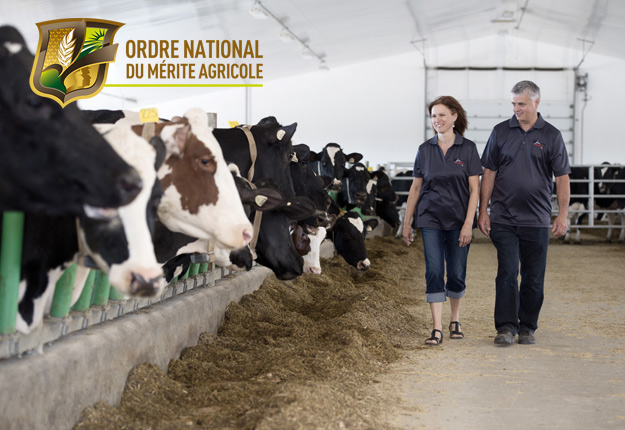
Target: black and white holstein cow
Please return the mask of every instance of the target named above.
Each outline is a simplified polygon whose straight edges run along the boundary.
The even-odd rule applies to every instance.
[[[325,227],[319,227],[315,229],[315,232],[308,233],[311,251],[303,256],[304,264],[303,269],[304,273],[321,274],[322,271],[320,261],[320,250],[321,244],[326,237],[327,231]]]
[[[139,192],[142,185],[139,176],[110,146],[86,120],[74,103],[62,108],[55,101],[35,95],[29,85],[29,78],[35,57],[29,52],[22,36],[14,27],[0,25],[0,154],[0,211],[11,210],[45,213],[49,215],[84,215],[96,217],[112,216],[116,213],[112,209],[131,202]]]
[[[306,232],[310,233],[312,228],[319,226],[327,226],[329,221],[327,212],[332,201],[325,189],[331,182],[331,178],[327,176],[317,176],[312,169],[311,164],[312,155],[309,147],[304,144],[293,145],[293,148],[297,157],[297,161],[290,163],[291,174],[293,182],[295,194],[309,198],[315,206],[315,214],[311,217],[298,222],[303,227]]]
[[[295,196],[289,164],[298,160],[293,149],[291,139],[297,127],[296,123],[286,126],[280,125],[274,117],[267,117],[247,129],[249,135],[240,127],[228,129],[214,129],[213,133],[221,146],[226,161],[236,164],[243,176],[248,176],[250,169],[254,169],[252,181],[261,187],[264,179],[269,178],[277,185],[288,202],[277,210],[263,213],[256,249],[258,262],[274,271],[277,278],[285,280],[292,279],[302,274],[303,266],[302,258],[295,249],[289,233],[290,222],[310,217],[315,211],[314,205],[308,198]],[[253,163],[252,159],[250,145],[255,145],[257,156]]]
[[[398,197],[391,183],[390,179],[383,168],[380,169],[372,173],[371,176],[372,180],[375,181],[377,188],[377,193],[375,199],[375,211],[376,215],[389,224],[393,228],[398,228],[400,224],[400,217],[396,205]]]
[[[570,243],[571,230],[574,225],[580,225],[587,213],[581,212],[588,210],[589,197],[576,197],[580,195],[589,195],[589,189],[588,182],[575,182],[578,180],[584,180],[588,181],[589,177],[589,170],[585,167],[571,167],[570,181],[570,199],[568,216],[567,220],[569,228],[563,239],[565,243]],[[574,243],[581,243],[581,230],[576,228]]]
[[[357,213],[351,212],[347,212],[336,220],[335,224],[328,230],[327,235],[333,242],[338,254],[345,259],[346,262],[357,269],[363,271],[369,269],[371,263],[367,256],[365,243],[365,239],[367,232],[375,228],[378,224],[378,220],[374,218],[364,221]]]
[[[328,143],[319,154],[313,153],[313,161],[311,165],[315,173],[319,176],[328,176],[333,179],[330,189],[337,191],[342,187],[340,182],[343,177],[346,163],[354,164],[362,160],[363,155],[359,153],[355,153],[345,154],[338,143]]]
[[[225,161],[220,147],[211,132],[206,112],[198,107],[187,111],[183,118],[177,117],[170,121],[163,121],[154,125],[155,134],[161,137],[167,148],[167,158],[157,173],[163,187],[164,194],[158,209],[158,218],[168,229],[197,239],[214,240],[226,249],[236,249],[247,245],[253,236],[253,228],[246,216],[239,198],[235,183]],[[135,133],[142,136],[145,125],[137,124],[139,118],[137,113],[125,111],[112,111],[101,110],[84,112],[95,123],[131,124]]]
[[[348,169],[345,169],[341,180],[342,186],[337,196],[337,204],[342,208],[348,210],[356,207],[361,208],[364,215],[374,215],[374,210],[372,206],[375,194],[372,188],[375,184],[371,181],[371,176],[366,166],[361,163],[356,163]],[[367,206],[367,200],[369,193],[373,196],[370,200],[371,204]],[[371,189],[371,193],[367,192]]]
[[[611,242],[612,232],[615,228],[617,215],[620,218],[621,230],[618,240],[620,242],[625,242],[625,198],[617,197],[625,195],[625,167],[611,165],[604,163],[607,166],[600,169],[596,169],[595,176],[600,181],[596,183],[595,192],[596,196],[595,200],[596,204],[599,208],[617,212],[608,212],[608,230],[606,238],[606,242]]]
[[[129,126],[115,126],[104,131],[105,137],[115,149],[139,174],[144,187],[132,202],[119,208],[115,217],[99,220],[86,217],[54,216],[26,213],[23,244],[21,278],[19,289],[18,317],[16,323],[17,330],[27,335],[40,324],[45,313],[49,312],[55,286],[64,269],[72,263],[82,262],[83,252],[96,263],[97,267],[107,273],[111,284],[121,293],[128,296],[153,296],[160,293],[162,286],[162,267],[157,263],[152,244],[152,235],[157,206],[163,190],[155,174],[164,157],[164,144],[156,137],[149,143],[134,134]],[[79,264],[76,276],[71,304],[75,303],[79,297],[90,269]]]

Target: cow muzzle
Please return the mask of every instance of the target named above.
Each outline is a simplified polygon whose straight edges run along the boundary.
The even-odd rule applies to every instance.
[[[130,290],[132,295],[138,297],[151,297],[157,294],[160,289],[160,287],[163,277],[160,275],[153,278],[147,279],[140,275],[135,273],[131,273],[131,279]]]
[[[367,257],[367,259],[360,261],[357,264],[357,269],[361,271],[365,271],[369,269],[370,267],[370,261]]]

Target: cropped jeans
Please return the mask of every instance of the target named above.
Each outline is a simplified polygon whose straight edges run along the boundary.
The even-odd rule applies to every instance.
[[[537,324],[544,297],[544,285],[549,237],[549,227],[520,227],[491,223],[490,237],[497,250],[498,266],[496,281],[496,293],[494,319],[496,330],[509,329],[514,335],[521,330],[533,331],[537,329]],[[518,282],[519,268],[519,261],[521,278],[520,287]]]
[[[421,234],[424,246],[424,250],[426,270],[426,299],[427,303],[445,302],[447,297],[459,299],[464,296],[466,286],[465,282],[466,274],[466,268],[469,246],[460,247],[458,241],[461,229],[449,230],[441,230],[433,228],[421,228]],[[445,267],[447,271],[447,280],[445,283]]]

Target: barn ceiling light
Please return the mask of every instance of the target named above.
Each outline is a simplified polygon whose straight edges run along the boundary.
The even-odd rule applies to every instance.
[[[259,1],[255,1],[250,8],[249,12],[254,18],[259,19],[266,19],[270,16],[268,14],[260,3]]]
[[[283,27],[281,31],[279,36],[282,41],[287,42],[291,42],[295,40],[295,37],[290,31],[287,27]]]
[[[302,47],[302,57],[306,59],[316,58],[319,62],[319,68],[322,70],[330,70],[325,62],[325,56],[317,54],[316,52],[311,49],[306,40],[299,37],[280,19],[265,7],[259,0],[255,0],[250,9],[250,14],[256,18],[263,19],[270,17],[280,25],[281,29],[280,36],[279,34],[280,39],[286,42],[295,41],[299,42]]]

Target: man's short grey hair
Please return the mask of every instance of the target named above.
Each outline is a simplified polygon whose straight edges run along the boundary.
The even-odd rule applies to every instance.
[[[536,84],[531,81],[520,81],[512,87],[511,93],[517,95],[521,95],[528,92],[531,99],[535,100],[540,97],[540,89]]]

